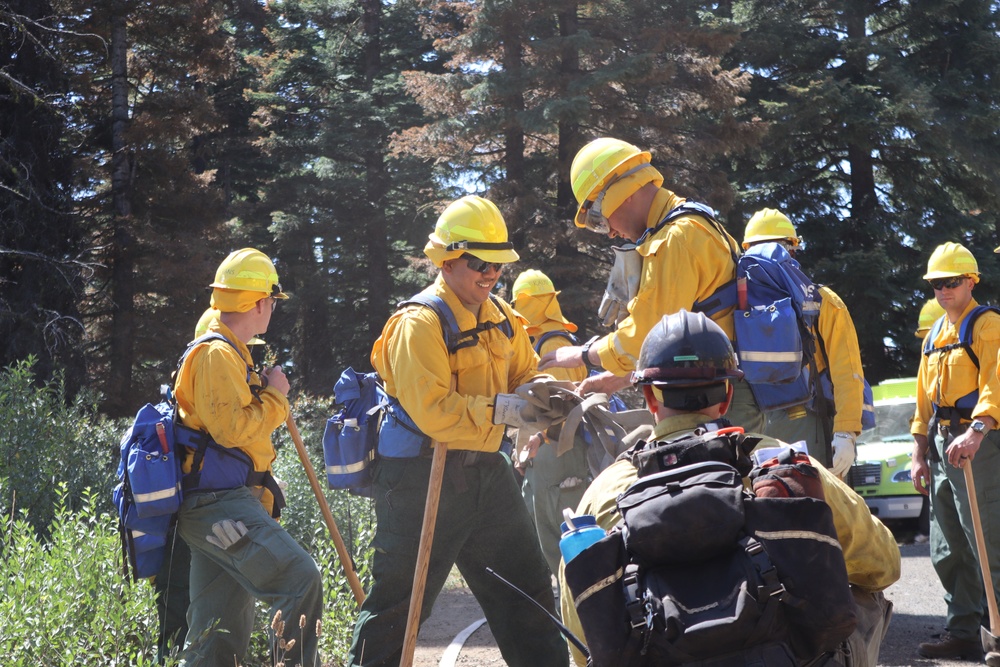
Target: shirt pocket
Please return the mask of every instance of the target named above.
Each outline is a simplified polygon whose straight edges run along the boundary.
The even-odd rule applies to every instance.
[[[964,349],[957,349],[951,351],[947,356],[944,366],[945,377],[943,378],[942,387],[945,393],[946,400],[951,403],[968,394],[979,389],[979,372],[972,360]]]

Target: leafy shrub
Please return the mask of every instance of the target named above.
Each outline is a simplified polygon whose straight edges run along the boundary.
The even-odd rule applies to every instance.
[[[0,498],[0,512],[7,517],[23,512],[25,518],[37,531],[44,531],[55,516],[55,498],[52,490],[58,484],[65,485],[66,497],[62,500],[69,508],[79,508],[85,489],[92,488],[94,497],[109,498],[113,480],[113,456],[117,456],[117,444],[121,426],[98,415],[96,394],[85,391],[71,401],[67,400],[61,377],[39,385],[33,371],[35,360],[30,358],[0,371],[0,474],[6,481],[4,492]]]
[[[80,508],[75,512],[70,509],[68,484],[58,484],[54,502],[54,518],[48,529],[48,538],[43,542],[31,524],[22,517],[9,519],[5,522],[0,563],[0,618],[5,619],[0,634],[0,650],[5,664],[141,666],[152,664],[157,626],[154,609],[152,587],[145,583],[129,586],[122,577],[118,555],[120,549],[116,518],[106,512],[107,499],[85,491],[80,498]]]
[[[30,360],[0,373],[0,422],[10,425],[0,436],[0,528],[0,627],[0,652],[6,664],[82,664],[143,667],[154,663],[157,623],[153,588],[147,581],[129,585],[122,575],[117,516],[110,501],[120,437],[130,420],[109,421],[96,416],[95,401],[84,395],[67,404],[61,383],[35,384]],[[276,474],[289,483],[283,525],[316,559],[324,578],[324,613],[319,649],[327,667],[343,665],[358,608],[306,473],[286,428],[275,433],[277,451]],[[329,399],[301,397],[292,409],[318,479],[365,589],[370,585],[370,543],[374,530],[374,511],[369,500],[327,489],[321,445],[322,433],[329,411]],[[259,617],[245,666],[260,667],[273,664],[265,630],[271,624],[263,605],[258,605]]]

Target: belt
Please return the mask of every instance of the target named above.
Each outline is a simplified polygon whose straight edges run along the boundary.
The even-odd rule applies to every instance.
[[[487,457],[492,452],[486,452],[467,450],[449,450],[446,455],[446,463],[455,463],[464,467],[472,466],[485,461]],[[426,451],[422,451],[419,455],[420,458],[433,458],[433,448],[427,448]]]
[[[962,423],[952,426],[950,423],[940,422],[937,425],[937,431],[942,437],[957,436],[965,432],[968,428],[970,424],[968,423]]]

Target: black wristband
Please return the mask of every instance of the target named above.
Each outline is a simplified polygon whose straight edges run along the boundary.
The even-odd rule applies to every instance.
[[[589,352],[592,346],[601,337],[595,336],[582,345],[582,360],[588,371],[595,371],[603,372],[603,367],[599,364],[594,364],[590,361]]]

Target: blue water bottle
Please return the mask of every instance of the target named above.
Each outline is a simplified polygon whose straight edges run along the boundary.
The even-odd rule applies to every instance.
[[[589,515],[581,515],[575,516],[570,508],[566,508],[563,512],[565,522],[561,524],[562,536],[559,545],[563,560],[567,563],[585,549],[606,536],[605,531],[597,525],[595,516]]]

